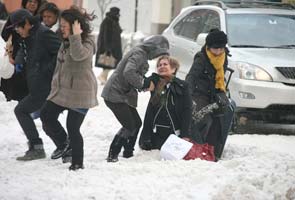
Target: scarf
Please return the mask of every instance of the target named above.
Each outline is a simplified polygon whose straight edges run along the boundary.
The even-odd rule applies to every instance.
[[[225,53],[224,51],[221,55],[217,56],[213,54],[206,48],[206,52],[209,59],[211,63],[214,67],[216,71],[215,80],[215,88],[225,92],[226,91],[225,87],[224,74],[224,70],[223,66],[225,61]]]
[[[164,105],[167,99],[166,100],[167,96],[163,94],[165,94],[165,89],[166,85],[172,81],[173,81],[174,76],[173,76],[169,78],[160,78],[160,79],[157,83],[155,87],[154,94],[151,98],[150,102],[151,102],[152,105],[156,105],[161,104],[159,105]]]

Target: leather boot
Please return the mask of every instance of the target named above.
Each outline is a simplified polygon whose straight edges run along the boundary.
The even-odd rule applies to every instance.
[[[133,157],[134,146],[135,146],[139,129],[137,129],[133,131],[131,135],[132,135],[127,138],[127,141],[125,145],[124,146],[123,156],[124,158],[128,158]]]
[[[107,160],[107,162],[117,162],[118,160],[118,156],[120,152],[122,147],[126,142],[126,138],[123,137],[117,134],[114,138],[111,144],[108,155]]]

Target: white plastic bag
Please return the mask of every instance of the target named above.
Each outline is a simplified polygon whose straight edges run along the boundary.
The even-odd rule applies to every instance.
[[[9,61],[9,57],[8,55],[4,55],[4,57],[3,55],[1,59],[0,57],[0,77],[6,79],[7,79],[11,78],[14,73],[14,65],[12,65]]]
[[[184,158],[185,156],[189,151],[193,145],[192,143],[185,140],[173,134],[171,134],[162,146],[160,150],[160,156],[165,160],[180,160]]]

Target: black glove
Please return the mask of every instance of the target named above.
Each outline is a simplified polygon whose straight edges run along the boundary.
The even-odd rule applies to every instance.
[[[141,149],[146,150],[148,151],[152,149],[152,145],[151,140],[145,140],[147,141],[143,141],[143,143],[139,145]]]
[[[224,107],[228,106],[229,105],[229,101],[228,97],[227,97],[225,92],[218,92],[218,94],[217,92],[215,96],[216,98],[216,102],[217,102],[219,106]]]
[[[153,82],[156,87],[157,82],[159,81],[160,77],[158,74],[154,73],[152,73],[152,75],[148,77],[145,77],[144,79],[144,83],[142,89],[143,90],[148,89],[150,86],[150,82]]]

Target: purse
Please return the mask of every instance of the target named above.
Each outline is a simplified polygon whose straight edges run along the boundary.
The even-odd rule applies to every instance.
[[[194,144],[193,145],[192,147],[184,157],[183,159],[186,160],[193,160],[199,158],[202,160],[213,161],[215,161],[214,146],[207,144],[209,143],[202,144],[198,144],[192,140],[190,141]]]
[[[111,55],[107,55],[105,52],[104,54],[100,54],[97,61],[97,66],[101,66],[100,67],[112,69],[115,68],[116,64],[116,59]]]

